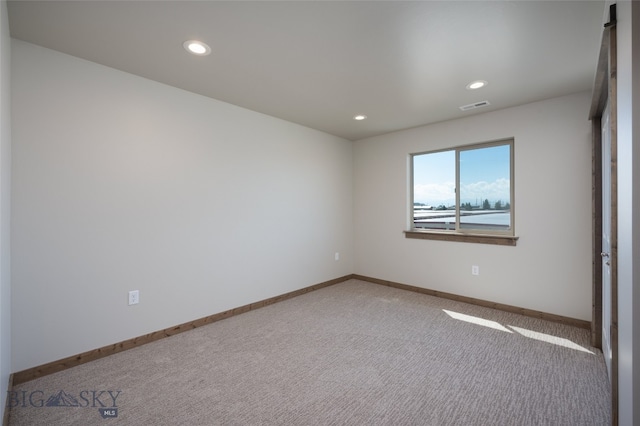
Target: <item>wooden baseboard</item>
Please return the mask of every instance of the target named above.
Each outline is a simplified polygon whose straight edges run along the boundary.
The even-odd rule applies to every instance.
[[[19,384],[111,355],[218,321],[260,308],[307,293],[352,279],[356,279],[382,285],[481,306],[569,325],[587,329],[591,328],[590,322],[518,307],[423,288],[355,274],[351,274],[250,304],[239,307],[151,333],[48,363],[43,365],[16,372],[11,375],[10,387]],[[8,410],[5,410],[3,425],[8,423]]]
[[[343,282],[353,278],[352,274],[317,284],[257,302],[232,309],[162,330],[154,332],[141,336],[65,358],[42,365],[17,372],[13,374],[13,384],[19,384],[92,361],[152,342],[184,332],[205,325],[257,309],[307,293],[313,291]]]
[[[352,278],[377,284],[443,298],[509,312],[531,317],[568,325],[589,330],[591,329],[591,322],[533,310],[469,297],[438,291],[423,288],[399,283],[360,275],[354,274]]]
[[[9,394],[13,389],[14,378],[14,374],[10,374],[9,377],[8,382],[7,393],[3,401],[4,403],[4,410],[2,426],[7,426],[9,425],[10,409],[7,399],[9,395]]]

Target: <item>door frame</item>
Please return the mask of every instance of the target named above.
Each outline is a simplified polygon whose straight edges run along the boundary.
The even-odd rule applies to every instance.
[[[592,261],[592,296],[593,300],[592,309],[591,344],[595,347],[602,348],[602,318],[603,308],[602,291],[603,287],[602,278],[602,123],[601,118],[608,99],[610,106],[611,157],[611,247],[610,251],[611,285],[611,327],[610,332],[612,357],[611,362],[611,395],[612,425],[618,426],[618,323],[617,232],[618,228],[617,217],[617,61],[616,5],[612,4],[609,9],[609,22],[604,26],[590,113],[592,124],[592,245],[593,250]]]

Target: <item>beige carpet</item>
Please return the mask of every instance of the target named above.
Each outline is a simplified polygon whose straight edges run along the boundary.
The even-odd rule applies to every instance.
[[[10,425],[435,425],[610,425],[609,385],[601,352],[589,346],[589,332],[585,330],[354,280],[336,285],[17,386],[11,399]]]

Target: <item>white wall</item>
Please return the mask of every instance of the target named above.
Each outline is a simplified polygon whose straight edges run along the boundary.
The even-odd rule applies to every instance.
[[[636,2],[619,1],[617,5],[618,65],[618,239],[618,267],[619,379],[619,425],[640,425],[640,344],[640,274],[638,260],[640,247],[640,43],[640,4]]]
[[[353,272],[352,142],[23,42],[12,40],[13,117],[12,277],[13,283],[13,371],[17,371],[346,275]],[[140,289],[140,305],[127,306],[127,291]],[[340,252],[340,261],[334,261],[334,252]]]
[[[355,273],[376,278],[587,320],[591,319],[591,134],[589,118],[590,92],[573,95],[393,133],[356,142],[354,146],[355,242]],[[425,240],[405,239],[403,232],[409,224],[408,157],[412,153],[500,139],[515,137],[515,230],[520,238],[516,247]],[[480,276],[471,276],[471,265],[480,265]]]
[[[11,160],[10,99],[10,41],[6,2],[2,0],[0,4],[0,419],[4,415],[5,398],[9,376],[11,372],[11,304],[10,261],[10,198]]]

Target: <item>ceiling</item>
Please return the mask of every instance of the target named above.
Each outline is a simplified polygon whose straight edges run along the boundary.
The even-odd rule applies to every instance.
[[[10,30],[13,37],[170,85],[353,140],[591,89],[594,80],[604,13],[604,1],[255,1],[41,1],[21,0],[8,2]],[[199,39],[212,46],[210,56],[194,57],[183,49],[184,40]],[[458,107],[486,100],[491,105],[463,112]],[[469,90],[465,86],[478,78],[489,83],[483,89]],[[355,114],[367,114],[368,120],[353,121]]]

